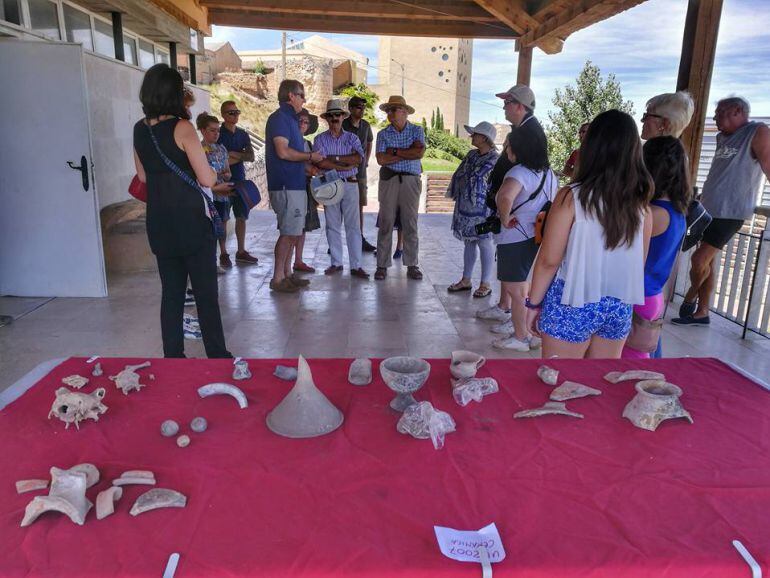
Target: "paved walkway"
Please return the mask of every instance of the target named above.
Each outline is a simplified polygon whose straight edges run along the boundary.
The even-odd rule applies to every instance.
[[[317,268],[309,289],[292,295],[272,295],[268,286],[272,265],[272,250],[277,234],[272,213],[256,212],[250,220],[247,247],[261,260],[258,266],[235,267],[220,278],[220,300],[228,347],[236,355],[248,357],[294,357],[301,353],[309,357],[381,357],[399,354],[447,358],[453,349],[470,349],[491,357],[525,357],[539,355],[501,352],[491,348],[490,324],[474,319],[475,310],[493,304],[495,297],[474,300],[469,293],[447,294],[446,286],[459,279],[462,266],[462,246],[451,234],[448,215],[420,215],[420,262],[426,278],[420,283],[406,279],[405,268],[396,262],[385,282],[362,281],[345,274],[328,277],[321,272],[329,263],[325,236],[320,230],[307,235],[304,260]],[[0,299],[0,313],[9,312],[20,317],[11,325],[0,328],[0,390],[8,386],[44,360],[74,355],[137,356],[162,356],[159,323],[160,282],[155,271],[110,278],[109,298],[33,300]],[[666,324],[663,344],[667,357],[714,356],[737,364],[766,381],[770,381],[770,340],[753,335],[741,341],[739,326],[714,316],[712,328],[681,328]],[[375,214],[366,214],[366,236],[373,242],[376,237]],[[202,343],[187,341],[187,356],[203,356]],[[365,254],[364,267],[373,274],[375,257]]]

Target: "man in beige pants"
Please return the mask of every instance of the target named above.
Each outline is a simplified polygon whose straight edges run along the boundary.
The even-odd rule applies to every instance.
[[[387,269],[392,263],[392,233],[397,211],[399,210],[404,241],[403,261],[407,268],[407,275],[410,279],[421,280],[423,275],[418,266],[418,255],[419,247],[417,222],[421,184],[420,176],[422,169],[420,160],[425,153],[425,135],[422,127],[408,122],[407,117],[415,111],[401,96],[391,96],[387,102],[379,106],[386,113],[390,125],[378,133],[376,143],[376,159],[381,168],[378,188],[379,210],[379,226],[377,246],[377,267],[374,277],[378,281],[387,277]]]

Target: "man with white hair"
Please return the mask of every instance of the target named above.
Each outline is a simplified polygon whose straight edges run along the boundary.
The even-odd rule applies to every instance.
[[[770,130],[767,125],[749,120],[750,108],[749,102],[740,97],[730,97],[718,101],[714,118],[718,129],[717,146],[709,172],[703,187],[701,202],[713,219],[704,232],[702,240],[692,256],[690,276],[691,285],[679,310],[680,317],[672,320],[676,325],[703,326],[709,325],[709,306],[716,280],[712,264],[716,256],[741,228],[746,220],[752,217],[764,176],[770,179]]]

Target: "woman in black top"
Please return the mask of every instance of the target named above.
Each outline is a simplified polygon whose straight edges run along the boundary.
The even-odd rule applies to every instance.
[[[151,249],[156,256],[162,286],[161,323],[164,357],[184,357],[183,318],[185,294],[188,276],[194,291],[205,350],[209,358],[233,357],[226,348],[218,302],[215,237],[202,195],[165,164],[152,141],[151,132],[155,137],[161,150],[176,166],[206,187],[214,185],[217,177],[209,164],[183,102],[183,80],[177,71],[164,64],[157,64],[147,71],[139,94],[145,117],[134,125],[134,158],[139,179],[147,184],[147,233]]]

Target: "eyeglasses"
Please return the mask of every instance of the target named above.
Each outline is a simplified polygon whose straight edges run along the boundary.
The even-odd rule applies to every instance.
[[[241,114],[241,111],[236,109],[232,109],[234,110],[229,110],[224,112],[225,115],[234,116]]]
[[[658,118],[662,119],[666,117],[663,117],[663,116],[651,113],[644,113],[641,118],[641,122],[645,122],[647,119],[652,118]]]
[[[291,94],[293,94],[304,100],[305,100],[305,93],[303,92],[295,92]]]
[[[518,101],[512,98],[509,98],[504,100],[504,106],[506,106],[512,104],[518,104]]]
[[[334,118],[339,118],[345,115],[342,113],[335,112],[333,113],[328,113],[326,116]]]

